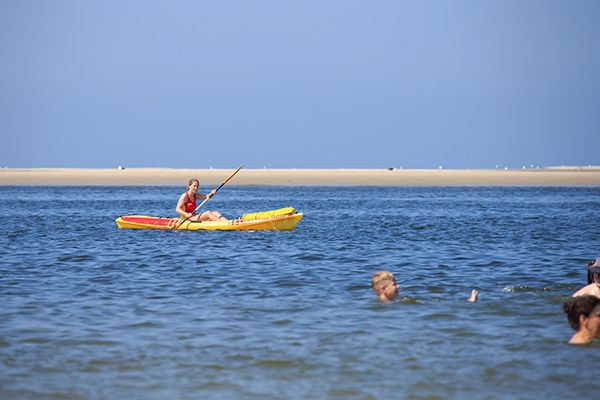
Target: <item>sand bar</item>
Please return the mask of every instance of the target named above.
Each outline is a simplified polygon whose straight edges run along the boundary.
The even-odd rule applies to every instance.
[[[293,186],[312,185],[345,185],[410,186],[600,186],[600,168],[596,167],[565,168],[514,170],[461,170],[377,169],[242,169],[229,185],[289,185]],[[179,169],[157,168],[98,169],[46,168],[18,169],[4,168],[0,170],[0,185],[29,185],[34,186],[57,185],[71,186],[94,185],[125,186],[179,185],[184,186],[191,177],[196,177],[201,181],[201,185],[218,185],[236,169]]]

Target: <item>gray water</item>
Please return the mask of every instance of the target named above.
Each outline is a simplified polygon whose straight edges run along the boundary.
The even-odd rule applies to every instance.
[[[573,333],[560,306],[573,292],[586,284],[585,262],[600,255],[600,188],[231,187],[225,188],[205,206],[235,218],[245,212],[292,206],[306,215],[293,232],[211,232],[118,230],[113,219],[126,214],[172,216],[181,187],[0,187],[0,398],[5,399],[194,399],[217,398],[268,399],[499,398],[597,398],[599,346],[574,347],[566,343]],[[388,305],[379,303],[370,287],[370,275],[377,270],[392,270],[400,285],[401,299]],[[466,302],[472,288],[480,290],[478,303]]]

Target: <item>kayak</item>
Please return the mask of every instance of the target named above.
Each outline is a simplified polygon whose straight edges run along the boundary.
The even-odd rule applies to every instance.
[[[181,218],[158,217],[135,215],[122,216],[114,220],[119,228],[138,229],[187,230],[279,230],[281,231],[294,229],[304,215],[295,211],[292,207],[246,214],[239,218],[225,221],[209,221],[195,222],[187,220],[181,223]]]

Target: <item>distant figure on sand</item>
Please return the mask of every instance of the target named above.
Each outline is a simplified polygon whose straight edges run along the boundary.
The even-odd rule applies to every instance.
[[[371,286],[374,291],[382,302],[388,302],[394,299],[398,296],[398,286],[395,278],[393,274],[387,271],[381,271],[373,273],[371,281]],[[477,301],[478,295],[478,290],[473,289],[470,297],[467,301],[473,302]]]
[[[569,344],[588,344],[595,338],[600,337],[600,298],[588,295],[584,295],[563,303],[563,310],[567,315],[569,324],[576,332],[570,340]]]
[[[582,288],[575,293],[572,297],[577,297],[585,295],[592,295],[600,298],[600,257],[595,260],[588,263],[587,272],[587,281],[588,285]]]
[[[180,196],[177,204],[176,211],[181,217],[183,219],[187,219],[191,221],[211,221],[228,220],[217,211],[205,211],[199,214],[193,214],[196,208],[196,199],[205,200],[211,198],[216,192],[214,189],[207,195],[197,193],[199,185],[199,180],[196,178],[192,178],[188,184],[188,190]]]

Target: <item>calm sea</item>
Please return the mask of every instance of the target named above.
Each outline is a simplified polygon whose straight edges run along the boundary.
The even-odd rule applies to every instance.
[[[562,302],[586,282],[585,261],[600,256],[600,187],[579,188],[247,187],[227,186],[205,206],[235,218],[245,212],[292,206],[306,215],[293,232],[212,232],[119,230],[113,219],[124,214],[171,216],[183,187],[0,187],[0,399],[202,399],[211,398],[268,399],[361,399],[408,398],[531,399],[598,398],[600,346],[578,347],[566,344],[572,332],[561,309]],[[391,270],[399,281],[402,299],[390,304],[379,304],[370,288],[370,275],[377,270]],[[480,302],[467,303],[471,288],[480,290]]]

